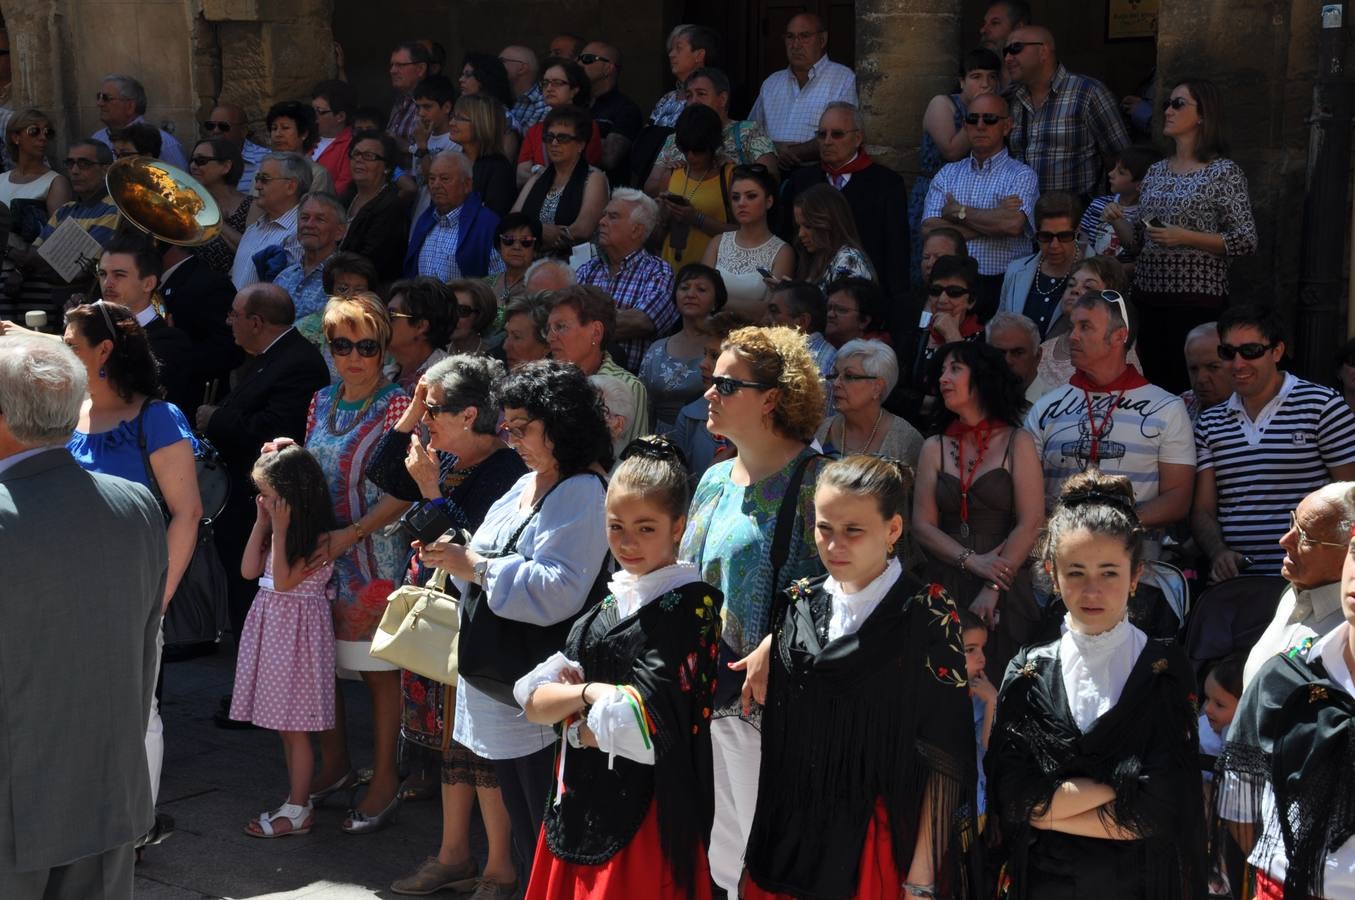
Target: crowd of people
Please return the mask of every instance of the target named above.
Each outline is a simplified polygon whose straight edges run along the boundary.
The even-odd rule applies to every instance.
[[[100,132],[66,144],[65,173],[51,167],[53,118],[29,108],[7,118],[0,194],[13,222],[0,318],[0,557],[15,591],[51,598],[72,541],[101,548],[89,569],[109,599],[97,610],[71,596],[10,612],[0,633],[6,730],[16,733],[0,813],[0,893],[7,897],[129,897],[133,858],[174,830],[153,808],[167,738],[157,708],[163,618],[199,599],[204,567],[220,566],[236,681],[214,714],[218,726],[279,731],[288,773],[287,799],[241,826],[259,840],[323,830],[325,803],[348,801],[338,828],[356,836],[389,827],[403,803],[440,801],[443,829],[392,892],[509,897],[1136,898],[1348,896],[1355,888],[1349,717],[1355,689],[1355,350],[1346,348],[1329,387],[1287,373],[1285,323],[1273,309],[1229,303],[1228,262],[1258,246],[1244,171],[1226,156],[1223,93],[1202,78],[1173,81],[1162,104],[1162,146],[1130,143],[1141,104],[1061,65],[1054,37],[1022,0],[999,0],[921,124],[921,173],[912,183],[871,157],[852,70],[829,59],[824,21],[796,14],[783,35],[788,65],[764,81],[747,118],[737,118],[714,30],[681,24],[666,39],[675,86],[646,111],[623,93],[621,52],[606,40],[559,34],[543,57],[524,45],[467,54],[458,74],[434,40],[410,40],[391,51],[388,115],[339,76],[271,106],[257,141],[240,107],[218,103],[191,149],[144,121],[149,99],[136,78],[111,74],[99,84]],[[110,164],[146,156],[186,169],[224,214],[220,232],[196,248],[150,239],[125,222],[104,181]],[[423,584],[459,598],[455,680],[403,669],[372,651],[391,595]],[[68,281],[43,259],[42,244],[70,220],[103,248],[89,272]],[[48,755],[52,702],[74,712],[103,755]],[[372,747],[349,746],[341,678],[362,680],[373,712]],[[54,819],[65,791],[112,792],[113,815],[73,828]],[[231,490],[213,509],[198,473],[219,458]],[[72,652],[87,662],[82,687],[50,669]],[[470,851],[475,809],[489,843],[483,865]],[[20,326],[26,312],[48,312],[61,329]]]

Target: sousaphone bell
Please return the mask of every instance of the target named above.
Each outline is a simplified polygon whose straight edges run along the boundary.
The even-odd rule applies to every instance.
[[[219,233],[222,219],[220,209],[212,196],[202,185],[181,169],[150,157],[132,156],[116,160],[107,170],[106,185],[109,194],[122,215],[130,223],[158,240],[181,246],[196,246],[209,242]]]

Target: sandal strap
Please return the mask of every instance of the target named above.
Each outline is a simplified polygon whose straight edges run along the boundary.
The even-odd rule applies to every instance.
[[[295,831],[303,827],[313,808],[310,804],[302,805],[286,802],[272,812],[266,811],[260,814],[257,821],[261,831],[268,836],[272,836],[276,833],[272,823],[279,819],[287,819],[292,827],[291,830]]]

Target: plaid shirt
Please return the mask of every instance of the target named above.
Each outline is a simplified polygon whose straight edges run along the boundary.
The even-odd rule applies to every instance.
[[[287,291],[293,302],[296,320],[323,311],[328,299],[323,283],[325,270],[333,258],[332,254],[307,273],[302,262],[298,262],[282,270],[274,280],[274,284]]]
[[[1009,140],[1011,155],[1037,170],[1041,192],[1062,191],[1083,195],[1099,193],[1103,186],[1104,159],[1110,158],[1130,143],[1117,102],[1103,83],[1090,77],[1070,73],[1060,64],[1052,78],[1049,96],[1038,111],[1033,107],[1029,90],[1024,84],[1015,84],[1010,97],[1013,128]]]
[[[407,94],[400,97],[392,108],[388,121],[386,131],[402,143],[412,141],[417,119],[417,106],[412,96]]]
[[[436,278],[445,283],[462,277],[456,257],[456,252],[460,244],[459,223],[461,207],[459,206],[445,214],[439,214],[433,211],[434,223],[421,248],[418,259],[418,275]],[[492,275],[504,271],[504,264],[497,250],[491,249],[487,274]]]
[[[685,94],[683,88],[680,84],[677,88],[661,96],[655,105],[649,119],[650,124],[665,127],[673,127],[678,117],[686,107]]]
[[[815,137],[821,115],[828,103],[841,100],[858,106],[855,75],[852,69],[831,61],[826,54],[810,68],[805,86],[801,87],[789,67],[774,73],[765,79],[749,117],[761,125],[773,141],[798,143],[807,141]]]
[[[932,179],[926,196],[923,219],[940,217],[948,193],[964,205],[982,209],[995,209],[1002,199],[1011,196],[1020,196],[1026,221],[1022,235],[1001,237],[978,237],[967,240],[968,253],[977,261],[980,275],[1003,275],[1010,261],[1031,254],[1035,203],[1039,195],[1038,178],[1030,167],[1013,159],[1004,148],[980,164],[973,156],[944,165]]]
[[[679,316],[672,300],[673,272],[668,263],[641,248],[624,257],[613,276],[604,256],[594,257],[579,268],[576,274],[578,284],[600,287],[612,297],[619,310],[634,309],[644,313],[654,325],[656,335],[664,334],[677,323]],[[618,342],[624,353],[623,365],[631,372],[637,372],[651,339],[631,339]]]
[[[539,84],[533,84],[529,90],[517,98],[511,110],[507,114],[509,126],[521,136],[533,125],[544,120],[548,110]]]

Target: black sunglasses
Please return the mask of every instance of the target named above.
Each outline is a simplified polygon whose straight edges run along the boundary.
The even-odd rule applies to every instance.
[[[558,132],[548,132],[542,134],[542,140],[544,144],[566,144],[578,140],[577,135]]]
[[[770,390],[778,385],[755,382],[745,381],[724,376],[712,376],[708,379],[718,394],[725,397],[732,396],[742,388],[749,388],[763,390]]]
[[[220,131],[225,132],[230,130],[232,126],[230,122],[222,121],[206,120],[201,123],[202,131],[207,132]]]
[[[1164,112],[1169,109],[1178,111],[1185,107],[1193,104],[1194,102],[1184,97],[1175,97],[1164,101],[1162,105]]]
[[[598,62],[604,62],[611,63],[612,60],[594,53],[580,53],[577,58],[578,62],[586,65]]]
[[[766,174],[770,171],[766,165],[756,163],[744,164],[736,166],[732,171],[733,176],[737,177],[743,174]]]
[[[1002,120],[1008,118],[1008,116],[990,113],[967,113],[964,118],[965,122],[970,125],[977,125],[981,120],[983,124],[990,126],[996,125]]]
[[[56,133],[55,129],[51,127],[44,127],[36,125],[29,125],[24,130],[25,134],[30,137],[36,137],[40,135],[44,135],[49,139],[53,138]]]
[[[1037,241],[1042,244],[1050,244],[1056,241],[1060,243],[1067,244],[1073,243],[1076,238],[1076,233],[1070,230],[1056,232],[1046,231],[1039,231],[1036,235]]]
[[[968,295],[970,292],[967,287],[956,285],[951,285],[943,286],[938,284],[928,285],[928,295],[934,297],[940,296],[944,292],[946,296],[955,299]]]
[[[195,166],[201,167],[209,163],[218,161],[217,158],[198,155],[194,155],[190,160],[190,163]]]
[[[500,236],[500,244],[506,247],[517,247],[530,248],[534,246],[537,239],[533,236],[516,237]]]
[[[368,162],[382,161],[386,161],[386,157],[378,153],[371,151],[352,150],[349,155],[350,159],[355,160],[360,160]]]
[[[1264,344],[1256,342],[1250,342],[1235,346],[1223,343],[1219,344],[1217,350],[1218,357],[1224,361],[1232,361],[1237,355],[1241,355],[1245,360],[1254,361],[1260,358],[1278,345],[1274,342]]]
[[[815,133],[817,140],[823,140],[831,136],[832,139],[837,140],[844,138],[847,134],[855,133],[858,129],[818,129]]]
[[[444,413],[454,414],[462,411],[466,407],[457,407],[448,404],[438,405],[425,403],[426,414],[431,418]]]
[[[1004,56],[1016,55],[1020,53],[1028,46],[1033,46],[1044,45],[1045,42],[1039,41],[1018,41],[1007,44],[1003,51]]]
[[[381,345],[377,340],[370,338],[360,340],[356,342],[346,338],[334,338],[329,341],[329,346],[334,356],[348,356],[356,349],[360,356],[366,358],[377,357],[381,352]]]

